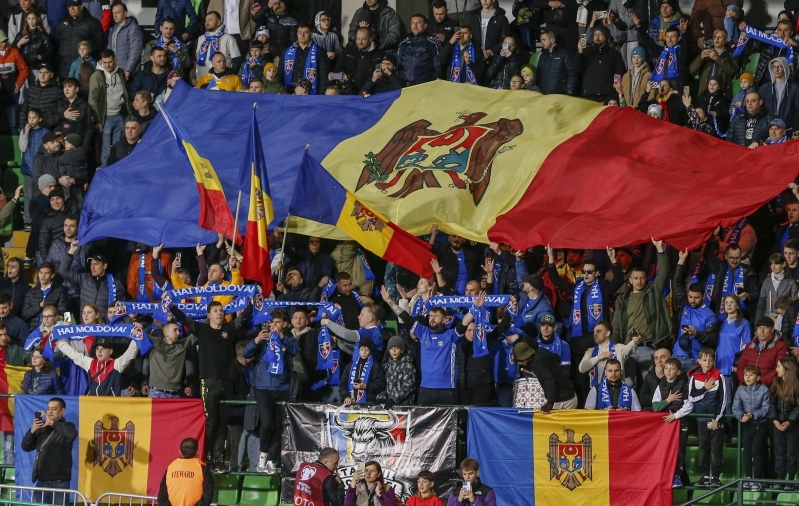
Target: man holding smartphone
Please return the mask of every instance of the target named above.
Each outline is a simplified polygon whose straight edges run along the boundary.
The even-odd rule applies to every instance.
[[[468,505],[479,506],[496,506],[497,502],[495,493],[491,487],[486,485],[479,480],[479,463],[476,459],[467,458],[462,461],[460,467],[461,473],[463,480],[460,488],[453,487],[450,493],[447,503],[448,506],[464,506]]]
[[[33,466],[33,480],[39,488],[70,489],[72,465],[72,449],[74,442],[78,435],[76,427],[72,422],[68,422],[63,418],[66,411],[65,401],[61,398],[55,397],[49,401],[45,412],[36,412],[30,431],[26,432],[21,444],[22,450],[26,452],[37,451]],[[52,504],[64,504],[64,494],[49,492],[34,492],[31,499],[33,503]]]

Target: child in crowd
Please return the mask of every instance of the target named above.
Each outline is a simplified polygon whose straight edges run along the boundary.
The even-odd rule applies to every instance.
[[[96,70],[97,62],[91,55],[92,49],[91,43],[87,40],[83,40],[78,43],[77,49],[79,56],[73,62],[70,67],[69,77],[79,80],[81,91],[88,92],[88,87],[89,79],[94,71]]]
[[[358,357],[353,357],[353,362],[346,368],[339,387],[345,405],[350,405],[354,403],[361,403],[372,402],[386,387],[386,380],[384,371],[381,364],[373,357],[374,342],[369,338],[362,338],[359,342]]]
[[[431,471],[423,470],[417,474],[417,492],[407,500],[406,506],[444,506],[443,502],[435,493],[433,489],[434,485],[434,475]]]
[[[82,140],[78,134],[70,134],[64,137],[64,151],[58,161],[60,175],[59,182],[64,188],[65,194],[70,200],[75,212],[79,212],[82,207],[83,195],[83,186],[88,179],[87,155],[85,150],[82,146]]]
[[[724,438],[723,429],[723,419],[728,403],[728,394],[725,383],[720,372],[715,366],[715,353],[713,349],[708,347],[702,347],[699,352],[699,366],[689,371],[689,400],[693,405],[693,410],[699,413],[713,413],[713,418],[697,418],[699,442],[699,469],[702,476],[697,482],[695,486],[717,488],[721,486],[720,475],[723,469],[722,460]]]
[[[740,91],[733,96],[730,107],[730,117],[732,117],[736,112],[742,108],[745,96],[749,89],[753,86],[755,79],[753,74],[749,72],[744,72],[739,76],[740,87]]]
[[[27,122],[20,132],[18,144],[20,150],[23,154],[21,166],[24,182],[24,193],[25,197],[24,208],[24,219],[25,223],[30,224],[31,220],[29,208],[30,204],[30,199],[35,196],[33,172],[34,159],[43,143],[44,136],[50,130],[42,125],[43,117],[41,110],[34,108],[29,108],[27,116]]]
[[[277,67],[274,63],[269,62],[264,65],[263,71],[264,73],[264,93],[273,94],[285,94],[286,92],[285,88],[282,82],[280,82]]]
[[[138,354],[138,348],[135,341],[131,339],[127,349],[118,359],[112,359],[113,345],[110,339],[95,339],[93,345],[95,358],[88,357],[77,351],[71,344],[68,339],[59,339],[57,343],[58,350],[70,359],[78,366],[89,374],[89,387],[86,395],[97,396],[112,396],[117,397],[121,396],[122,378],[121,373]]]
[[[416,382],[416,369],[410,356],[406,355],[406,344],[401,336],[392,336],[388,342],[388,358],[384,359],[383,367],[385,371],[386,385],[386,391],[378,396],[378,400],[389,400],[393,403],[398,404],[411,404],[413,400]]]
[[[327,57],[331,62],[331,67],[336,57],[343,53],[338,34],[331,30],[331,21],[330,14],[321,10],[315,15],[314,26],[315,28],[312,35],[313,40],[321,50],[325,51]]]
[[[736,391],[732,409],[736,418],[742,425],[743,466],[746,477],[763,478],[765,469],[766,441],[768,430],[767,417],[771,403],[769,391],[760,381],[760,369],[755,366],[747,366],[744,371],[744,383]],[[760,485],[755,482],[745,482],[743,486],[745,490],[760,491]]]
[[[779,360],[776,370],[776,376],[770,389],[771,401],[768,416],[774,425],[773,438],[776,479],[793,481],[797,471],[797,459],[799,452],[799,368],[796,361],[793,357],[784,357]],[[794,491],[794,486],[790,484],[784,486],[785,491]],[[774,489],[782,489],[782,485],[773,485]]]
[[[312,90],[312,86],[310,80],[303,78],[297,81],[294,91],[294,95],[310,95]]]
[[[669,411],[668,415],[663,417],[664,423],[671,423],[678,419],[680,423],[680,441],[678,458],[673,483],[673,488],[683,487],[682,478],[684,471],[685,456],[688,434],[688,428],[686,416],[694,409],[689,397],[689,390],[687,381],[681,377],[681,364],[679,360],[673,357],[666,360],[664,367],[664,375],[654,393],[652,401],[653,411]]]
[[[241,67],[239,75],[243,86],[248,87],[253,78],[262,78],[264,70],[264,58],[262,57],[264,46],[261,42],[255,40],[250,43],[249,57]]]

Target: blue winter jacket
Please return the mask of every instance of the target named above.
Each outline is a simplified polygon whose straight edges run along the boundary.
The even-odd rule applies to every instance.
[[[243,351],[244,358],[256,358],[255,365],[255,376],[253,384],[254,388],[260,390],[289,390],[292,371],[292,357],[300,353],[300,348],[299,343],[294,337],[288,336],[283,336],[282,341],[286,351],[283,355],[283,372],[280,376],[269,372],[269,364],[265,358],[268,339],[258,343],[253,340],[249,342]]]

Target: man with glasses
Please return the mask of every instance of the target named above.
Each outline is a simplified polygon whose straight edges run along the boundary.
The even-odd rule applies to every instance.
[[[741,308],[745,311],[755,308],[759,294],[759,286],[757,276],[749,267],[748,262],[743,263],[743,251],[736,241],[737,234],[730,238],[724,256],[724,263],[719,258],[718,252],[720,244],[717,236],[711,236],[705,248],[705,262],[710,270],[705,283],[704,302],[711,310],[719,314],[719,318],[723,318],[724,309],[720,302],[728,295],[737,295],[741,302]],[[691,279],[692,284],[698,280]],[[740,222],[734,227],[739,228]]]

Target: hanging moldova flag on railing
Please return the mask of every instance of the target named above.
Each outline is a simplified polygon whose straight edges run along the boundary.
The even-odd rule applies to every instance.
[[[180,456],[179,445],[184,438],[193,437],[199,441],[199,455],[204,455],[205,416],[201,399],[163,399],[80,396],[65,396],[66,410],[64,418],[77,426],[78,438],[73,445],[72,458],[73,462],[71,488],[79,490],[91,501],[104,492],[157,496],[161,480],[168,465]],[[36,411],[46,411],[51,396],[37,395],[20,395],[15,398],[17,423],[15,428],[16,485],[32,486],[32,469],[36,452],[23,452],[20,443],[31,427]],[[31,500],[23,496],[22,500]]]
[[[672,506],[672,484],[679,445],[679,422],[667,424],[660,413],[598,410],[556,410],[547,414],[516,409],[472,408],[469,412],[467,443],[467,456],[480,461],[480,479],[494,488],[498,504],[517,505],[529,504],[585,506]]]
[[[25,373],[30,370],[30,367],[14,366],[6,365],[0,368],[0,394],[14,394],[22,392],[22,384]],[[15,410],[13,397],[0,397],[0,430],[7,432],[14,431],[14,416]]]
[[[290,208],[290,213],[319,223],[336,226],[354,240],[370,251],[385,259],[426,278],[431,278],[433,274],[430,263],[435,257],[431,251],[429,244],[403,230],[375,211],[362,200],[347,190],[316,160],[306,150],[298,176]]]
[[[268,297],[273,289],[273,282],[270,263],[268,234],[267,227],[274,217],[274,213],[256,113],[257,105],[254,103],[251,127],[239,179],[240,191],[249,193],[250,199],[241,270],[241,274],[244,278],[260,282],[262,287],[264,296]]]
[[[178,144],[183,155],[193,171],[200,199],[200,204],[198,225],[202,228],[223,234],[232,239],[234,231],[234,218],[228,205],[222,185],[212,163],[198,152],[195,144],[188,135],[171,117],[162,103],[161,111],[167,124]],[[236,237],[238,243],[241,237]]]

